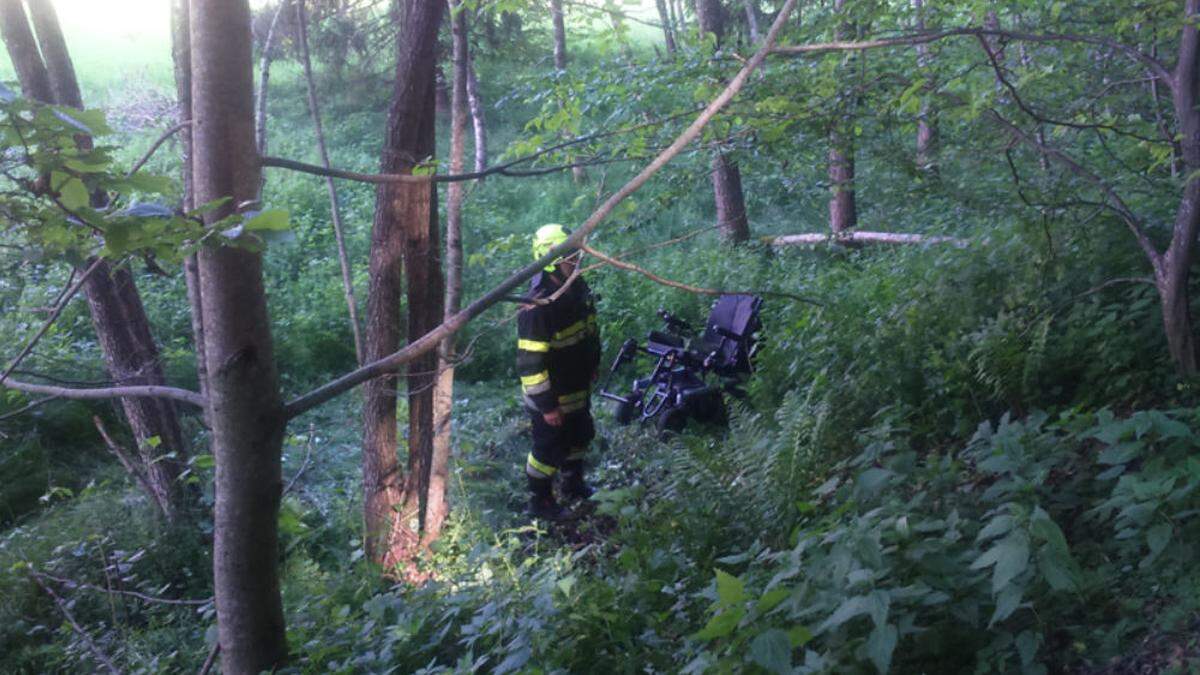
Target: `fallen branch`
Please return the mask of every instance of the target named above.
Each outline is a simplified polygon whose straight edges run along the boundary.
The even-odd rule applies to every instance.
[[[962,249],[970,245],[968,240],[947,236],[865,231],[852,231],[840,233],[812,233],[785,235],[764,238],[764,242],[774,246],[812,245],[827,244],[860,244],[873,243],[919,245],[926,244],[949,244]]]
[[[113,675],[120,675],[121,671],[115,666],[111,660],[95,643],[89,633],[83,629],[73,616],[61,598],[51,589],[38,578],[37,573],[33,573],[32,578],[39,587],[52,598],[60,612],[75,631],[83,640],[98,662],[105,666]]]
[[[395,353],[350,372],[291,401],[284,406],[284,419],[290,419],[367,381],[392,372],[438,346],[447,337],[454,334],[487,309],[501,301],[519,285],[533,276],[555,259],[578,248],[598,225],[609,216],[615,207],[643,186],[651,177],[695,140],[713,118],[741,89],[751,74],[765,59],[796,4],[797,0],[786,0],[758,51],[725,88],[679,136],[646,167],[609,198],[562,244],[554,248],[539,259],[513,274],[479,298],[432,330]]]

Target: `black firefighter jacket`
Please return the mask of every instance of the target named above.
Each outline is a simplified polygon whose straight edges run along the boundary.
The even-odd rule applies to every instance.
[[[592,292],[582,277],[578,277],[558,299],[546,305],[531,304],[523,308],[518,317],[517,371],[521,381],[525,406],[532,412],[545,413],[559,407],[564,414],[587,408],[590,387],[600,360],[601,347]],[[560,272],[542,272],[533,278],[527,298],[544,300],[561,287],[563,280]]]

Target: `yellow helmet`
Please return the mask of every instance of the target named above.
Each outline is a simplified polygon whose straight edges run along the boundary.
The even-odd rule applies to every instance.
[[[535,260],[541,258],[554,248],[564,243],[570,235],[570,230],[558,223],[550,223],[537,228],[532,240],[532,253]],[[547,271],[553,271],[562,258],[558,258],[543,269]]]

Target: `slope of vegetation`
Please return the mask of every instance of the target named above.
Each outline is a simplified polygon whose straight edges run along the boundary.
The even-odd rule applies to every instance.
[[[1200,410],[1195,379],[1178,376],[1169,355],[1155,288],[1139,281],[1146,264],[1116,215],[1091,204],[1038,209],[1016,193],[1006,151],[1044,198],[1067,201],[1072,179],[1039,163],[976,114],[961,109],[943,116],[939,175],[912,167],[910,109],[884,105],[916,90],[906,81],[859,92],[880,114],[860,117],[857,192],[863,229],[954,235],[966,246],[774,248],[758,240],[728,248],[713,229],[709,146],[687,155],[625,204],[591,243],[683,284],[767,293],[763,348],[746,398],[735,403],[729,428],[696,427],[660,443],[648,429],[618,427],[600,405],[593,460],[599,491],[579,523],[545,528],[522,516],[528,431],[512,368],[514,304],[494,309],[464,332],[471,356],[458,370],[450,524],[419,562],[420,583],[382,581],[364,553],[357,393],[301,417],[285,442],[280,559],[293,672],[1082,672],[1187,672],[1200,666]],[[0,671],[61,672],[94,668],[97,649],[131,673],[199,669],[215,643],[210,518],[165,525],[95,436],[92,415],[118,426],[116,406],[53,401],[0,426]],[[520,156],[555,139],[677,114],[707,100],[728,65],[695,51],[657,62],[642,30],[634,64],[611,40],[580,41],[568,74],[546,74],[549,45],[532,9],[524,33],[477,56],[494,152]],[[826,134],[818,112],[794,102],[837,79],[830,61],[780,62],[720,124],[741,164],[754,237],[827,230]],[[355,366],[324,189],[314,176],[271,171],[262,201],[289,211],[293,235],[267,251],[266,274],[284,390],[295,393]],[[584,184],[566,172],[531,178],[491,177],[470,187],[464,211],[467,297],[473,297],[528,260],[527,232],[545,222],[579,223],[685,121],[589,145],[590,157],[628,160],[594,164]],[[385,64],[366,60],[319,72],[334,166],[366,171],[376,168],[389,88]],[[587,276],[597,293],[607,361],[622,341],[654,328],[659,307],[700,320],[712,300],[603,267]],[[0,339],[20,346],[41,324],[15,309],[49,305],[64,283],[62,270],[0,247]],[[137,271],[171,383],[195,383],[194,356],[183,280]],[[104,379],[84,302],[69,308],[26,367],[78,382]],[[270,106],[271,154],[309,161],[315,156],[300,70],[285,60],[273,70]],[[375,189],[347,182],[341,192],[357,288],[364,289]],[[957,80],[944,86],[955,95],[1004,99],[981,59],[944,48]],[[202,423],[184,422],[196,454],[184,475],[211,508],[213,468]],[[1121,184],[1139,181],[1121,157],[1088,140],[1070,139]],[[135,161],[158,131],[133,125],[111,139],[125,165]],[[1025,84],[1059,104],[1075,95],[1030,66]],[[1173,206],[1145,190],[1136,206],[1169,223]],[[159,174],[178,172],[178,149],[168,145],[150,163]],[[5,391],[0,415],[21,409],[31,398]],[[915,61],[904,50],[881,59]]]

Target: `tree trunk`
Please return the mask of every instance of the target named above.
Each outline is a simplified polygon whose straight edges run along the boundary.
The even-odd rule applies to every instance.
[[[1194,22],[1187,19],[1184,23],[1179,52],[1179,59],[1174,76],[1174,105],[1186,180],[1173,227],[1171,242],[1156,268],[1156,280],[1161,299],[1165,330],[1170,354],[1179,374],[1186,377],[1194,377],[1198,371],[1196,344],[1192,325],[1188,287],[1194,249],[1200,225],[1200,180],[1196,177],[1200,169],[1200,110],[1196,110],[1200,97],[1197,80],[1200,76],[1200,35]],[[1190,18],[1200,13],[1200,0],[1186,0],[1184,16]]]
[[[180,122],[190,121],[192,117],[191,78],[190,20],[189,0],[172,0],[172,51],[178,107],[178,118]],[[196,253],[185,258],[184,267],[187,295],[191,311],[191,322],[199,392],[206,398],[208,389],[203,326],[203,318],[198,259]],[[195,208],[193,173],[192,169],[193,143],[192,126],[188,125],[179,132],[182,146],[182,180],[183,184],[182,207],[185,212]],[[205,425],[210,426],[208,411],[204,410]]]
[[[447,499],[450,455],[452,451],[452,428],[455,340],[450,336],[440,346],[440,367],[434,394],[434,435],[423,541],[429,543],[438,537],[449,511]],[[449,169],[452,174],[464,172],[465,144],[467,128],[467,108],[468,52],[466,14],[461,8],[461,0],[447,0],[450,13],[453,57],[453,76],[451,94],[451,128]],[[462,275],[463,271],[462,228],[463,183],[455,182],[447,185],[446,266],[446,279],[444,299],[444,319],[448,319],[461,309]]]
[[[128,385],[165,384],[158,349],[150,332],[148,319],[130,272],[126,267],[114,268],[102,261],[84,285],[97,337],[110,378],[116,383]],[[38,34],[36,44],[20,4],[11,0],[4,0],[0,7],[0,27],[27,97],[46,103],[83,108],[79,86],[54,9],[46,0],[29,0],[30,13]],[[181,494],[176,479],[187,454],[174,403],[168,400],[147,398],[122,398],[121,403],[154,492],[149,496],[161,505],[168,519],[174,519]],[[93,139],[81,133],[75,141],[82,147],[90,147]],[[93,195],[94,206],[103,206],[106,195]]]
[[[917,122],[916,145],[916,164],[919,169],[934,175],[937,171],[936,151],[937,127],[929,96],[922,96]],[[927,44],[921,44],[916,47],[918,68],[927,77],[932,78],[932,58]],[[923,0],[912,0],[915,17],[915,28],[918,33],[923,33],[926,29],[924,14]],[[931,81],[926,84],[927,90],[933,91],[934,87]]]
[[[213,567],[223,673],[255,673],[276,668],[288,656],[277,565],[279,550],[277,523],[282,489],[281,450],[285,425],[278,387],[259,253],[230,246],[211,246],[199,254],[213,450],[216,463]],[[252,49],[248,0],[191,0],[192,83],[195,199],[201,203],[229,197],[227,204],[204,215],[207,224],[232,214],[236,205],[254,199],[260,186],[260,171],[256,155]]]
[[[759,31],[758,18],[756,4],[756,0],[743,0],[744,8],[747,20],[748,32],[751,43],[756,45],[759,40]]]
[[[345,242],[339,195],[334,180],[330,177],[326,177],[326,185],[330,200],[331,221],[334,232],[342,278],[344,295],[347,306],[354,342],[357,361],[359,365],[363,364],[364,348],[353,285],[352,272]],[[307,86],[309,111],[313,121],[318,149],[323,166],[327,169],[332,167],[325,138],[308,43],[306,0],[297,0],[297,18],[300,50]]]
[[[566,69],[567,60],[564,18],[562,4],[562,0],[551,0],[551,10],[554,39],[554,62],[556,70],[561,71]]]
[[[726,243],[736,244],[748,241],[750,234],[742,187],[740,172],[736,163],[731,161],[722,152],[718,151],[713,155],[712,170],[712,177],[718,229]]]
[[[83,109],[82,97],[75,71],[53,7],[48,0],[26,0],[39,45],[50,79],[50,86],[57,104]]]
[[[272,60],[272,50],[276,28],[280,17],[289,0],[279,0],[261,47],[259,89],[256,104],[256,131],[257,151],[260,156],[266,156],[268,149],[267,124],[267,105],[269,89],[270,71]]]
[[[746,241],[750,235],[740,172],[738,165],[727,157],[721,150],[717,150],[713,156],[711,173],[718,229],[726,243],[736,244]],[[695,6],[701,33],[712,33],[718,46],[724,41],[725,21],[724,9],[719,0],[695,0]]]
[[[665,45],[668,53],[674,55],[677,49],[673,32],[673,24],[667,7],[666,0],[655,0],[657,9],[664,34]]]
[[[717,49],[722,45],[725,35],[725,10],[720,0],[694,0],[694,9],[701,34],[710,33],[715,37]]]
[[[828,175],[831,193],[829,205],[830,229],[835,234],[840,234],[855,227],[857,223],[855,180],[855,150],[853,134],[855,103],[852,98],[846,98],[840,106],[832,123],[829,136]],[[835,32],[835,40],[845,40],[854,32],[853,25],[841,22]],[[842,68],[843,73],[849,75],[853,56],[847,56]],[[839,13],[843,11],[845,0],[835,0],[834,11]]]
[[[428,486],[433,423],[432,410],[432,384],[437,364],[436,352],[409,363],[409,456],[407,481],[401,481],[396,442],[396,384],[393,378],[379,378],[368,384],[365,392],[363,465],[365,524],[368,556],[386,569],[410,558],[418,549],[422,499]],[[366,345],[366,361],[374,361],[399,349],[401,263],[408,286],[408,334],[416,338],[442,321],[442,298],[434,183],[380,185],[372,233]],[[407,3],[404,26],[397,36],[397,61],[395,87],[381,164],[383,173],[410,173],[415,165],[434,153],[436,38],[445,0],[397,0]]]
[[[0,31],[25,97],[32,100],[48,103],[57,103],[55,93],[51,85],[48,72],[20,0],[0,0]]]
[[[481,172],[487,169],[488,161],[487,135],[486,120],[472,55],[468,49],[467,93],[474,134],[474,172]]]

